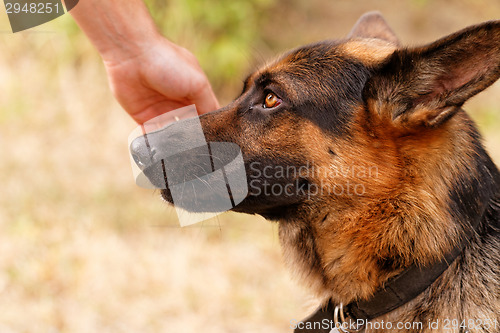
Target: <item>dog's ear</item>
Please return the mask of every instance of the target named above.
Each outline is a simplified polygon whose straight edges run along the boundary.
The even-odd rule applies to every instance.
[[[374,11],[375,12],[369,12],[361,16],[359,20],[356,23],[347,37],[348,39],[359,38],[374,38],[383,40],[395,45],[399,45],[399,41],[397,37],[385,20],[382,15],[378,12]]]
[[[500,77],[500,21],[491,21],[479,25],[470,27],[423,47],[396,50],[376,72],[367,83],[364,90],[364,98],[379,114],[391,116],[393,120],[408,126],[418,125],[437,126],[453,116],[467,100],[492,84]]]

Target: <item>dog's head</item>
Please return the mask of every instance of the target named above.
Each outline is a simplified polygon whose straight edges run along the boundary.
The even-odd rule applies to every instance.
[[[339,205],[350,203],[364,197],[390,194],[404,183],[403,179],[419,172],[412,170],[415,160],[428,165],[419,167],[427,173],[432,163],[436,164],[455,152],[453,146],[462,146],[451,140],[450,131],[455,139],[460,139],[452,128],[459,121],[449,121],[455,114],[463,127],[465,115],[459,109],[465,101],[491,84],[498,78],[500,65],[500,45],[499,22],[492,22],[466,29],[429,45],[417,48],[400,48],[396,37],[378,14],[368,14],[359,21],[347,39],[321,42],[295,49],[249,76],[245,81],[241,95],[228,106],[200,118],[207,141],[235,142],[242,150],[248,176],[249,195],[235,210],[250,213],[257,213],[278,219],[296,211],[301,205],[322,204],[333,206],[332,199]],[[321,195],[325,186],[331,186],[329,195]],[[166,189],[163,194],[167,201],[172,201]]]
[[[200,119],[207,141],[232,142],[241,147],[248,180],[248,195],[234,210],[239,212],[256,213],[281,222],[280,231],[282,240],[291,257],[298,257],[306,275],[321,289],[335,290],[346,298],[368,294],[394,272],[415,262],[428,262],[445,253],[459,237],[464,226],[455,220],[466,222],[482,212],[494,190],[498,175],[483,149],[473,123],[461,108],[464,102],[496,81],[500,75],[500,20],[467,28],[423,47],[410,48],[400,47],[397,38],[378,13],[362,16],[347,39],[322,42],[297,48],[250,75],[245,81],[242,93],[235,101],[220,110],[204,115]],[[166,201],[173,202],[168,188],[161,192]],[[339,274],[341,270],[354,275],[343,281]],[[359,281],[359,288],[353,291],[352,280]]]

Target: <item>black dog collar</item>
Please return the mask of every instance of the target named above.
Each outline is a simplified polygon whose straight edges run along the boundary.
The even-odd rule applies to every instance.
[[[463,237],[462,241],[440,261],[434,264],[427,266],[412,265],[400,274],[391,279],[385,283],[383,288],[377,291],[370,299],[351,303],[346,306],[341,304],[337,306],[330,300],[326,306],[320,307],[317,311],[307,318],[302,321],[300,326],[295,329],[293,333],[330,333],[335,326],[334,332],[349,333],[362,332],[364,327],[363,323],[388,313],[411,301],[430,286],[454,261],[461,253],[466,244],[470,239],[472,233],[476,232],[479,225],[480,218],[470,229],[469,235]],[[349,322],[345,322],[345,318],[349,318]]]

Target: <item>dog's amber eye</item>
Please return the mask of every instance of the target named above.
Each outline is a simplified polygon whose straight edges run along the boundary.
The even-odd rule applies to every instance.
[[[281,101],[275,94],[271,93],[268,93],[265,99],[264,103],[264,107],[267,108],[272,108],[278,106],[280,103],[281,105]]]

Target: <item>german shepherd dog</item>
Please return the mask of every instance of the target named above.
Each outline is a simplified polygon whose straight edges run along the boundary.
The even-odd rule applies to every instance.
[[[500,332],[500,173],[486,152],[476,125],[461,107],[467,100],[495,82],[500,77],[500,21],[492,21],[470,27],[421,47],[401,47],[397,38],[380,14],[369,13],[362,16],[346,39],[320,42],[292,50],[249,76],[245,81],[241,95],[226,107],[200,117],[206,140],[236,143],[241,149],[248,178],[249,194],[233,211],[261,215],[270,220],[279,222],[279,236],[287,266],[324,302],[318,313],[333,304],[341,325],[346,317],[367,319],[361,326],[333,328],[341,332]],[[346,306],[364,302],[382,309],[367,315]],[[329,332],[311,322],[293,327],[300,332]],[[162,190],[163,199],[173,201],[169,188]],[[275,190],[280,186],[288,190],[277,195]],[[420,275],[407,274],[408,270],[420,271]],[[388,288],[397,301],[387,297]],[[284,172],[293,169],[303,172]]]

